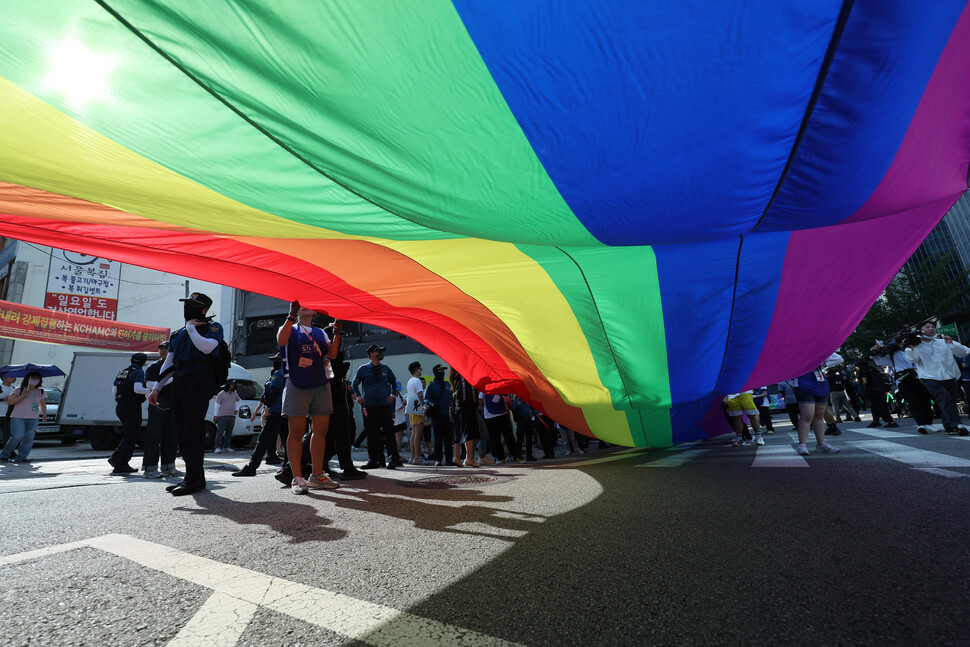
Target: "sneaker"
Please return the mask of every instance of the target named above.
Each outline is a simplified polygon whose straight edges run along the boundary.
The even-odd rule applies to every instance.
[[[955,436],[959,434],[959,430],[955,427],[950,427],[952,428],[946,428],[945,433],[946,431],[946,435],[948,435]]]
[[[832,446],[826,442],[817,445],[815,449],[815,453],[837,453],[841,450],[833,446]]]
[[[587,452],[586,451],[580,448],[581,449],[577,449],[577,453],[583,455]]]
[[[741,446],[744,442],[743,438],[740,436],[736,436],[734,440],[733,440],[731,444],[733,447],[737,447]]]
[[[163,468],[159,470],[162,476],[167,478],[170,477],[181,477],[185,474],[173,467],[170,468]]]
[[[215,454],[221,454],[223,451],[224,450],[220,447],[216,447],[214,451]]]
[[[516,462],[515,458],[511,456],[507,456],[504,462],[507,464],[513,464]]]
[[[21,457],[17,457],[11,460],[11,462],[16,463],[30,463],[32,459]],[[138,471],[133,468],[129,468],[132,472],[136,472]]]
[[[962,426],[958,426],[957,428],[959,437],[960,436],[966,436],[970,435],[970,430],[969,430]]]
[[[468,467],[479,467],[480,465],[479,463],[470,458],[466,458],[463,462],[463,466]]]
[[[158,479],[162,478],[162,474],[159,470],[151,469],[149,470],[145,470],[144,474],[144,478],[154,479]]]
[[[333,480],[326,473],[322,473],[318,475],[311,475],[306,483],[309,488],[316,489],[336,489],[340,485]]]
[[[480,458],[480,464],[485,465],[492,465],[496,463],[496,461],[488,456],[485,456]]]
[[[810,453],[805,444],[799,444],[796,449],[796,453],[800,455],[809,455],[809,452]]]
[[[138,472],[139,470],[128,465],[121,465],[116,467],[115,467],[111,474],[115,475],[124,474],[129,474]],[[14,459],[14,462],[17,462],[21,459]]]
[[[918,433],[925,435],[929,433],[927,426],[920,425],[917,429]]]
[[[836,425],[832,425],[827,427],[825,431],[826,435],[838,436],[842,434],[842,432]]]
[[[762,435],[761,434],[757,434],[754,440],[756,445],[761,446],[765,445],[765,442]]]
[[[517,463],[522,463],[526,462],[526,459],[519,457],[521,458],[514,459],[514,462]]]
[[[878,421],[874,421],[867,425],[867,427],[872,428],[879,428],[882,426]]]
[[[884,426],[887,428],[898,428],[899,426],[895,421],[891,421]]]
[[[291,483],[291,490],[295,495],[306,494],[309,490],[307,482],[301,477],[295,477]]]
[[[256,468],[250,464],[247,464],[240,469],[230,474],[235,477],[245,477],[256,476],[257,472]]]
[[[855,422],[860,422],[862,421],[860,417],[856,417],[852,420]]]
[[[768,429],[763,433],[768,434],[773,434],[776,432],[772,429]]]

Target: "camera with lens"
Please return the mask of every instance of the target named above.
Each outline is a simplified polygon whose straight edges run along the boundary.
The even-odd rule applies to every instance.
[[[923,340],[922,336],[919,331],[912,330],[906,333],[903,337],[903,343],[907,346],[914,346],[922,342]]]

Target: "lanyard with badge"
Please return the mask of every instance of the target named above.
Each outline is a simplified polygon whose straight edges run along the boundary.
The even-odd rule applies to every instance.
[[[328,378],[333,378],[334,374],[328,358],[324,356],[320,347],[316,340],[312,334],[312,326],[308,332],[303,330],[303,326],[298,324],[298,343],[300,334],[305,334],[312,343],[316,353],[322,358],[326,372]],[[301,349],[301,355],[298,362],[299,368],[309,368],[313,363],[312,357],[303,357]],[[300,345],[302,350],[302,343]]]
[[[323,354],[317,342],[312,335],[312,327],[309,332],[304,331],[302,325],[298,325],[298,343],[300,334],[305,334],[312,343],[315,351],[322,358]],[[301,348],[301,355],[298,362],[299,368],[309,368],[313,363],[312,357],[306,357],[302,355],[302,344],[300,344]]]
[[[823,366],[818,366],[814,371],[815,378],[818,382],[822,382],[827,381],[823,372]]]

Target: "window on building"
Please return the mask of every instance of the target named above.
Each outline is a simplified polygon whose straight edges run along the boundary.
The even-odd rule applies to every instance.
[[[246,355],[250,356],[257,355],[272,355],[280,350],[276,341],[277,331],[287,316],[283,314],[250,318],[246,320]]]

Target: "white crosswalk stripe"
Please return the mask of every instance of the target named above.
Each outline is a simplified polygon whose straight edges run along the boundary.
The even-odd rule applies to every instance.
[[[695,448],[695,444],[691,443],[678,450],[678,446],[669,449],[670,453],[659,459],[646,463],[636,465],[636,467],[642,467],[665,468],[678,467],[708,452],[714,448]]]
[[[751,466],[759,468],[782,467],[809,467],[808,463],[803,456],[797,454],[792,446],[788,445],[766,445],[758,447],[757,452]]]
[[[970,467],[970,460],[952,456],[941,453],[908,446],[884,440],[866,440],[864,441],[852,441],[852,445],[878,455],[919,468]]]
[[[886,439],[903,438],[912,438],[914,437],[912,433],[906,433],[876,428],[862,428],[860,429],[853,429],[854,432],[869,436]]]

